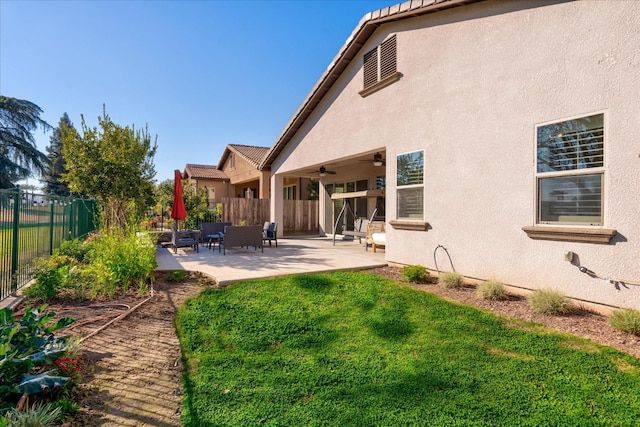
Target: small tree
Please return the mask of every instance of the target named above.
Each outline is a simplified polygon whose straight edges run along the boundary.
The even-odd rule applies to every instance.
[[[73,128],[73,125],[65,111],[59,122],[58,127],[54,129],[50,139],[50,145],[46,148],[49,164],[44,171],[42,180],[45,184],[45,191],[49,194],[61,196],[70,196],[70,191],[68,185],[62,178],[63,174],[66,173],[65,159],[62,153],[62,130],[65,128]]]
[[[142,130],[136,130],[134,125],[122,127],[112,122],[103,105],[103,117],[98,117],[99,127],[89,128],[86,124],[83,115],[81,124],[82,136],[74,127],[63,127],[62,132],[62,154],[66,161],[67,172],[62,175],[72,192],[82,193],[101,201],[103,226],[107,228],[118,227],[123,228],[131,221],[136,224],[141,215],[152,202],[154,169],[153,158],[157,150],[157,142],[153,141],[146,127]]]

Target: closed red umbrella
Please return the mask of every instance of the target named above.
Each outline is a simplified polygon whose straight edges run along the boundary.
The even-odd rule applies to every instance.
[[[177,221],[186,219],[186,210],[183,197],[182,190],[182,176],[180,170],[175,170],[174,175],[175,175],[174,182],[174,198],[171,213],[171,218]]]

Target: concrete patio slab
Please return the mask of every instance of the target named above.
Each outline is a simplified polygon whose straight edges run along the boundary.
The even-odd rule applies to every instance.
[[[227,284],[243,280],[306,273],[345,270],[355,270],[368,269],[386,266],[384,251],[373,253],[371,249],[366,252],[364,246],[356,241],[337,241],[334,247],[331,237],[298,237],[278,239],[278,247],[266,245],[263,252],[249,248],[231,248],[226,251],[226,255],[218,251],[217,247],[213,250],[208,249],[206,245],[200,245],[199,253],[187,248],[179,248],[176,254],[169,248],[158,247],[157,254],[158,270],[185,270],[201,272],[213,277],[221,284]]]

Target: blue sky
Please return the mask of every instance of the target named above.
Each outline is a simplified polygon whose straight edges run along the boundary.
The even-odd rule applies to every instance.
[[[172,178],[174,168],[183,170],[186,163],[217,164],[227,143],[271,146],[366,12],[399,3],[393,0],[383,1],[63,1],[34,1],[0,0],[0,94],[34,102],[44,110],[41,117],[55,127],[65,111],[79,130],[82,115],[89,126],[95,126],[105,103],[107,114],[119,125],[148,126],[151,135],[158,135],[158,151],[154,159],[158,182]],[[38,130],[35,134],[38,147],[43,153],[51,134]],[[36,178],[28,183],[38,185]]]

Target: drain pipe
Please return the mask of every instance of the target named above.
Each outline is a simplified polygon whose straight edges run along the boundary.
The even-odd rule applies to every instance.
[[[434,256],[434,263],[439,277],[440,273],[436,258],[436,253],[439,248],[442,248],[445,252],[449,259],[452,270],[455,272],[455,268],[454,267],[449,253],[447,249],[443,245],[439,245],[435,247],[433,258]]]

